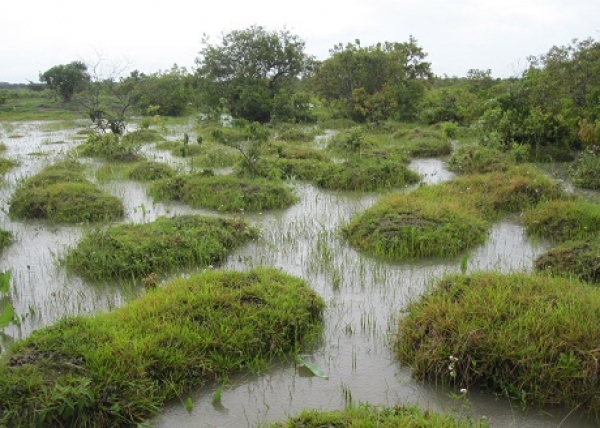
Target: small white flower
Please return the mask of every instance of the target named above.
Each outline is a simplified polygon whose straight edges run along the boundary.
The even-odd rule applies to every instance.
[[[465,388],[461,388],[460,391],[461,394],[465,394],[467,393],[467,389]]]

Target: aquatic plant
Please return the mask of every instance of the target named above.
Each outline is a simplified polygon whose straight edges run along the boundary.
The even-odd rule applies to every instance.
[[[273,358],[297,353],[302,343],[315,337],[320,331],[323,302],[302,280],[273,269],[257,269],[246,272],[209,271],[187,278],[178,278],[162,287],[151,290],[147,294],[112,312],[88,317],[65,318],[54,325],[36,331],[26,339],[15,343],[0,361],[0,425],[14,428],[59,426],[86,427],[130,427],[143,422],[157,413],[165,402],[209,381],[245,370],[256,371],[264,369]]]

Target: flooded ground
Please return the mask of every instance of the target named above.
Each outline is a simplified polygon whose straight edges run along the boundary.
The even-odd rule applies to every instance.
[[[340,227],[357,213],[371,206],[378,198],[378,194],[345,194],[320,190],[311,185],[290,182],[301,200],[288,210],[242,216],[261,230],[261,238],[238,250],[228,258],[223,268],[246,269],[263,265],[277,267],[288,273],[304,278],[327,303],[323,338],[310,349],[306,349],[303,358],[326,371],[327,379],[315,377],[290,362],[278,364],[265,374],[232,376],[223,388],[221,401],[213,404],[213,395],[220,385],[208,385],[192,395],[194,410],[188,413],[181,401],[171,402],[153,422],[155,427],[250,427],[283,419],[304,409],[340,409],[351,403],[367,402],[377,404],[415,403],[425,408],[486,417],[493,427],[591,427],[596,425],[557,409],[524,413],[510,406],[508,402],[477,391],[470,391],[462,398],[452,397],[449,390],[430,384],[414,382],[408,369],[395,360],[391,346],[397,317],[410,301],[419,297],[435,279],[447,273],[459,272],[467,259],[467,270],[530,271],[535,258],[549,248],[547,242],[530,240],[525,234],[517,216],[506,219],[494,225],[485,244],[474,249],[464,258],[398,263],[383,262],[355,252],[340,236]],[[144,291],[131,286],[91,285],[75,277],[67,277],[56,262],[67,248],[76,244],[86,227],[59,227],[37,222],[13,222],[6,215],[7,202],[19,181],[67,154],[74,144],[74,130],[56,130],[43,123],[25,123],[3,129],[0,138],[8,147],[5,157],[21,161],[22,165],[6,175],[0,194],[4,209],[0,215],[0,226],[15,233],[17,240],[0,257],[0,270],[11,269],[13,276],[9,297],[22,321],[21,326],[7,326],[0,337],[2,346],[66,315],[111,310]],[[102,188],[123,199],[126,209],[126,222],[148,222],[159,216],[186,213],[216,214],[210,211],[194,210],[184,205],[155,203],[146,195],[144,183],[121,181],[102,184]],[[449,180],[452,176],[440,159],[413,160],[410,167],[422,175],[425,184]],[[154,150],[150,144],[143,151],[151,159],[167,162],[182,170],[189,167],[187,161]],[[96,163],[89,161],[91,172]]]

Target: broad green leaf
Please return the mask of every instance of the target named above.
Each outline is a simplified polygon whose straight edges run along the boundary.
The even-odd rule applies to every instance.
[[[14,309],[11,303],[7,303],[0,314],[0,328],[3,328],[9,325],[14,320],[15,316]]]
[[[321,378],[328,379],[328,377],[325,373],[325,372],[315,365],[307,362],[300,357],[296,356],[296,363],[305,367],[312,373],[316,376]]]
[[[8,293],[10,285],[11,273],[10,269],[6,271],[2,272],[0,272],[0,293]]]

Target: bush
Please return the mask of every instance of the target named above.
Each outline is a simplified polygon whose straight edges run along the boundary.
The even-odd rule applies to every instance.
[[[95,157],[110,161],[117,161],[130,162],[137,161],[141,158],[138,153],[140,148],[140,144],[130,139],[122,138],[119,135],[109,133],[105,134],[90,134],[85,142],[78,147],[78,153],[83,156]]]

